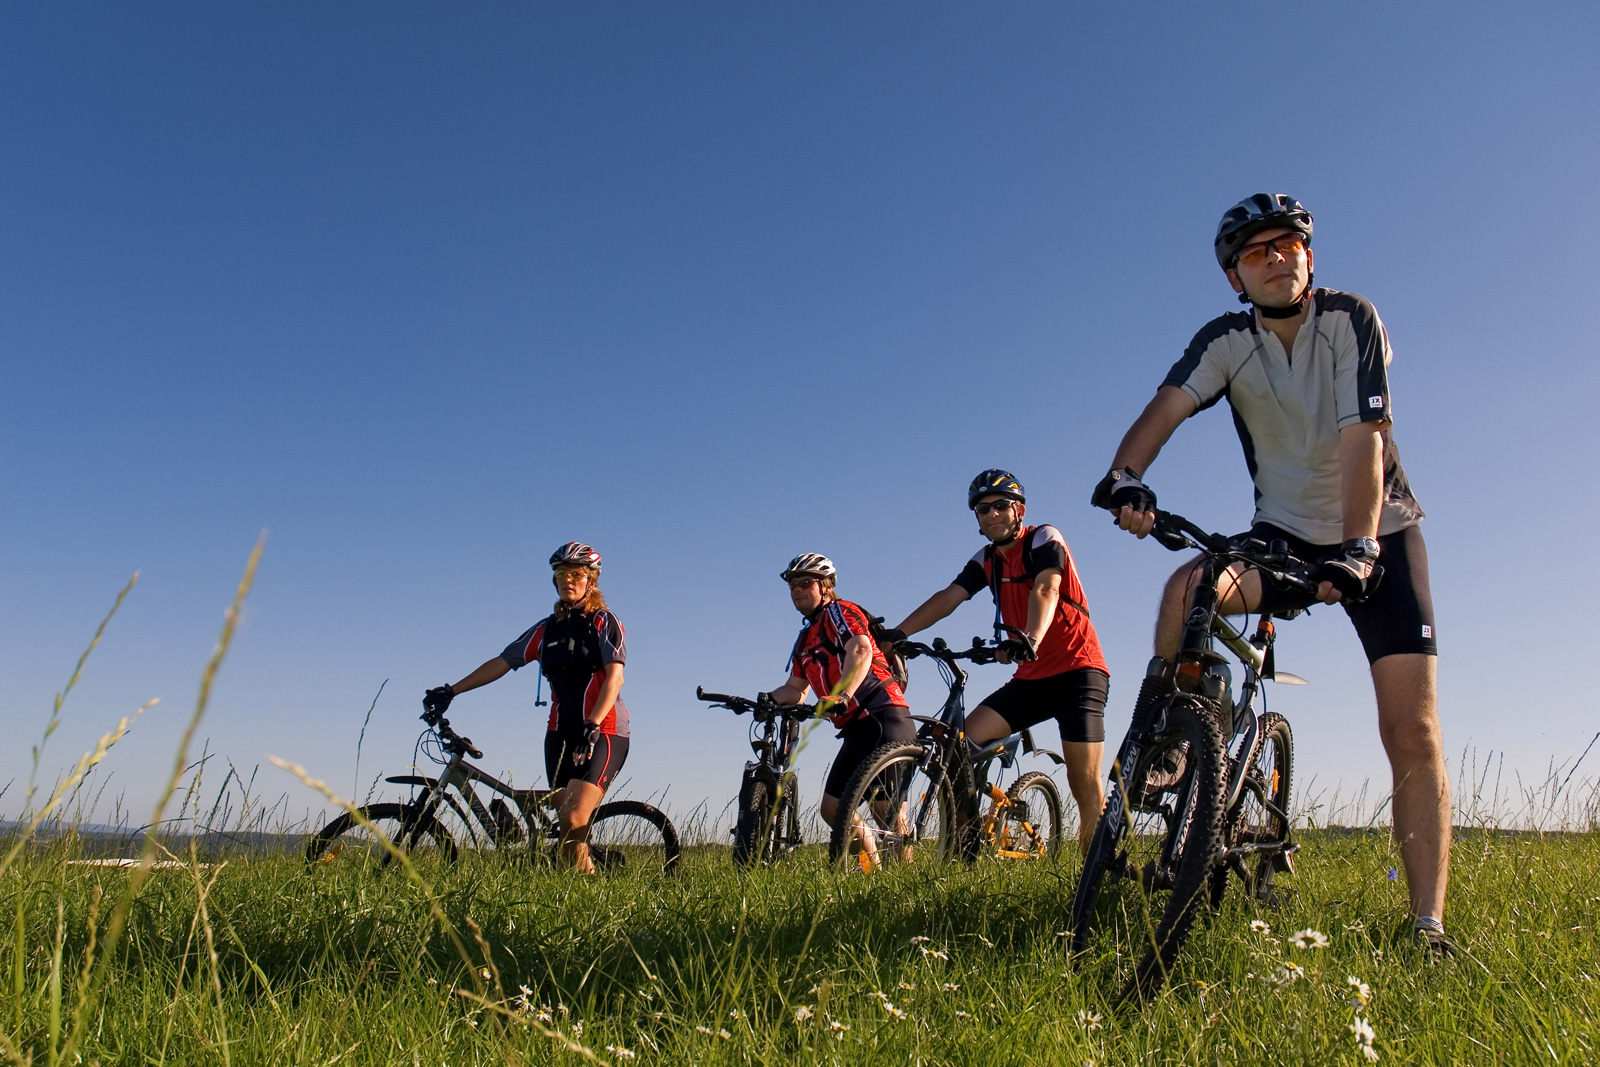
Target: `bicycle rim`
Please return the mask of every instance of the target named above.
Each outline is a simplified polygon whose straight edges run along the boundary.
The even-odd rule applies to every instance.
[[[672,874],[676,867],[681,852],[676,830],[662,811],[646,803],[626,800],[602,804],[596,809],[590,823],[590,853],[596,868],[611,874],[640,873],[648,875]]]
[[[761,778],[747,777],[741,790],[732,854],[733,863],[742,867],[771,859],[768,846],[771,838],[773,809],[768,783]]]
[[[330,864],[348,867],[368,866],[385,867],[394,862],[394,853],[383,843],[385,839],[404,852],[414,865],[421,866],[443,862],[454,862],[458,854],[456,843],[437,820],[400,803],[381,803],[358,808],[356,816],[348,813],[338,816],[307,842],[306,862],[319,865]]]
[[[1060,795],[1054,781],[1046,774],[1036,771],[1021,775],[1006,794],[1009,806],[998,812],[994,831],[994,852],[1001,859],[1035,860],[1055,857],[1059,852],[1063,836],[1063,819]]]
[[[932,779],[919,769],[927,751],[918,743],[892,743],[879,747],[859,766],[846,785],[830,838],[830,860],[865,870],[917,862],[938,861],[949,848],[952,818],[948,787],[942,774]]]

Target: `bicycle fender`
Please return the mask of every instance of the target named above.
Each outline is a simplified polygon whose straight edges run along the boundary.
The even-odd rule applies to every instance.
[[[385,781],[396,784],[416,785],[434,788],[439,784],[439,780],[420,776],[406,775],[385,777]]]
[[[1064,765],[1065,761],[1063,756],[1052,750],[1040,747],[1035,747],[1032,752],[1037,755],[1042,755],[1047,757],[1053,761],[1056,765]]]

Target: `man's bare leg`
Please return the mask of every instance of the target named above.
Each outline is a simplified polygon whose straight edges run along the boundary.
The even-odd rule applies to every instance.
[[[1393,826],[1406,876],[1413,915],[1442,920],[1446,894],[1452,827],[1452,800],[1444,758],[1436,704],[1436,657],[1420,654],[1399,654],[1381,658],[1371,665],[1377,700],[1380,735],[1389,758],[1393,777]]]
[[[1076,803],[1079,814],[1078,845],[1080,853],[1086,856],[1094,830],[1104,810],[1105,795],[1101,777],[1104,742],[1063,742],[1063,746],[1068,785]]]

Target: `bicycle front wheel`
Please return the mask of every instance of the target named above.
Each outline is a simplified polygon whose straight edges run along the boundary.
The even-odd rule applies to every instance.
[[[739,806],[731,858],[736,866],[747,866],[765,862],[768,858],[768,845],[772,835],[773,802],[768,782],[762,778],[747,776],[740,791]]]
[[[639,801],[625,800],[601,804],[595,811],[590,823],[590,855],[597,869],[613,872],[628,870],[674,874],[680,855],[680,845],[676,829],[666,815],[654,806]]]
[[[949,785],[938,760],[931,761],[932,776],[921,769],[929,751],[920,743],[904,742],[881,745],[858,767],[846,785],[832,829],[829,852],[831,862],[871,871],[887,864],[904,864],[923,859],[942,862],[951,852],[954,820]]]
[[[357,814],[345,813],[334,819],[308,841],[306,849],[307,863],[386,866],[395,860],[394,853],[382,843],[385,838],[415,863],[436,859],[454,863],[458,854],[456,843],[437,819],[405,804],[381,803],[357,808]]]
[[[1035,771],[1020,776],[1006,793],[1008,805],[997,813],[995,832],[995,848],[998,858],[1031,860],[1057,856],[1061,845],[1063,820],[1060,793],[1055,783],[1046,773]]]

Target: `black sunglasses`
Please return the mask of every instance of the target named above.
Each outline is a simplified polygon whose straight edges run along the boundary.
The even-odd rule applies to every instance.
[[[986,516],[992,511],[1009,511],[1014,507],[1016,502],[1009,499],[1004,499],[999,501],[978,503],[974,508],[975,514],[979,516]]]

